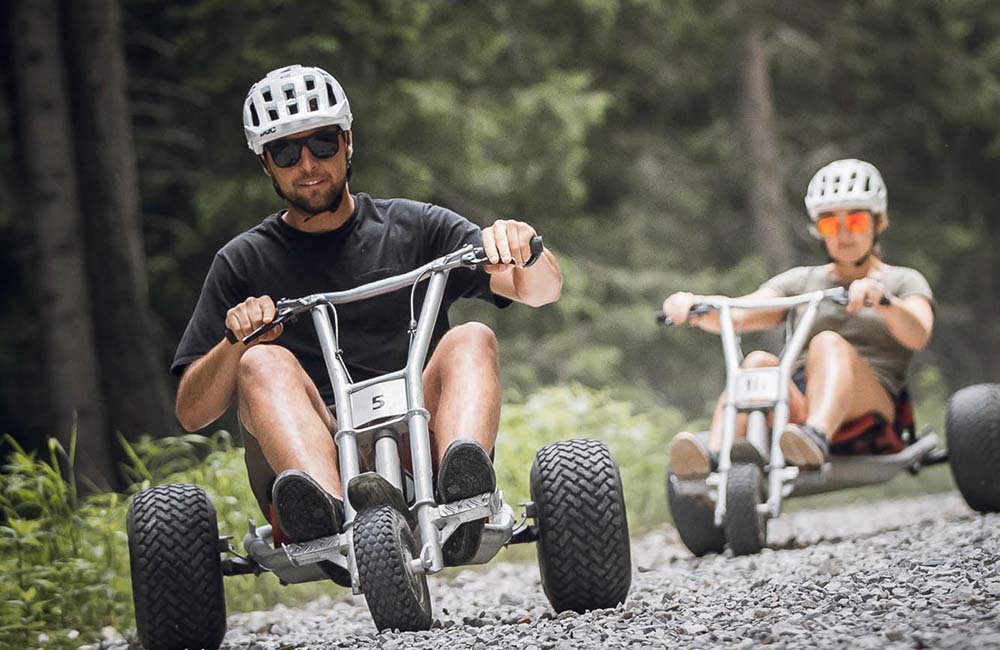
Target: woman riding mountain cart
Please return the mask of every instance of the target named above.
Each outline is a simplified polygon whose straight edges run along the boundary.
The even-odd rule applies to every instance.
[[[880,257],[879,238],[889,225],[885,184],[876,168],[867,162],[849,159],[836,161],[820,169],[811,180],[805,199],[814,235],[823,241],[829,264],[794,268],[769,280],[747,298],[773,298],[844,286],[848,287],[849,301],[845,309],[829,302],[822,304],[808,336],[808,347],[798,359],[789,394],[789,424],[781,434],[781,449],[788,463],[804,467],[816,467],[828,460],[831,444],[836,447],[841,440],[834,436],[844,424],[873,414],[883,422],[894,422],[908,406],[905,385],[906,373],[914,353],[927,345],[934,323],[934,299],[928,283],[917,270],[885,264]],[[671,470],[680,478],[709,474],[713,455],[721,448],[722,398],[714,414],[708,448],[694,435],[683,431],[674,438],[670,451]],[[718,312],[689,317],[691,306],[711,298],[678,291],[665,301],[662,309],[674,323],[688,323],[708,331],[719,332]],[[743,331],[762,330],[783,324],[786,309],[733,314]],[[777,356],[757,350],[746,357],[744,367],[777,366]],[[883,442],[894,452],[903,445],[896,439]],[[737,424],[737,436],[745,435],[745,418]],[[735,448],[752,453],[747,445],[739,445]]]
[[[721,551],[727,542],[736,554],[758,552],[766,542],[767,521],[780,515],[783,498],[882,482],[906,468],[915,473],[923,466],[948,460],[966,502],[977,510],[1000,510],[1000,489],[985,458],[1000,453],[1000,388],[978,385],[957,393],[948,406],[949,455],[939,449],[937,435],[929,431],[916,438],[905,378],[914,353],[927,345],[934,324],[934,298],[926,280],[918,271],[884,263],[878,242],[888,225],[886,188],[877,169],[866,161],[838,160],[817,171],[804,198],[815,236],[822,241],[829,264],[793,268],[765,282],[755,293],[736,299],[679,292],[664,300],[661,319],[668,324],[685,323],[721,334],[726,359],[727,389],[719,399],[709,433],[680,432],[671,442],[667,500],[681,539],[696,554]],[[741,356],[738,332],[776,327],[787,320],[786,344],[781,357],[761,350]]]

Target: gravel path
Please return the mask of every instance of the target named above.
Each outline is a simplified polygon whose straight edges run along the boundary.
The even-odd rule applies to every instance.
[[[437,629],[422,633],[376,634],[362,597],[322,598],[304,608],[284,608],[231,616],[226,650],[301,650],[325,648],[454,649],[516,648],[546,650],[581,648],[769,647],[880,648],[1000,648],[1000,515],[979,516],[971,512],[956,493],[787,514],[771,525],[770,548],[753,557],[708,556],[694,559],[681,545],[674,530],[667,526],[632,540],[636,569],[628,602],[620,608],[581,615],[566,613],[554,617],[541,590],[536,565],[494,561],[483,570],[452,571],[430,580]]]

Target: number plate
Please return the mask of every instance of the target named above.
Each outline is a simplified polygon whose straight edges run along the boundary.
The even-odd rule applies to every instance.
[[[736,381],[735,402],[739,408],[770,405],[777,401],[779,394],[779,368],[772,368],[741,369],[737,375]]]
[[[355,427],[361,427],[379,419],[404,415],[407,411],[407,405],[405,379],[399,378],[366,387],[351,394],[351,405]]]

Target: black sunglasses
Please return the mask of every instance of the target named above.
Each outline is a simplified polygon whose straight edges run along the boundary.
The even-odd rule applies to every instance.
[[[313,156],[320,159],[327,159],[337,154],[340,147],[340,136],[342,132],[341,128],[336,128],[317,132],[303,138],[285,138],[268,143],[263,147],[270,155],[275,165],[282,168],[289,168],[295,166],[300,160],[303,144],[308,147]]]

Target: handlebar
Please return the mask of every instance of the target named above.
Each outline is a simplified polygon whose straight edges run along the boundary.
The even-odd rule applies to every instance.
[[[689,310],[689,316],[701,316],[721,308],[725,302],[729,307],[748,309],[774,309],[783,307],[787,308],[807,303],[817,298],[815,292],[795,296],[767,299],[732,299],[728,298],[713,302],[701,302],[693,304]],[[841,305],[847,305],[849,301],[847,288],[842,287],[836,287],[822,291],[819,299],[829,299]],[[673,321],[660,309],[655,315],[657,322],[667,325],[674,325]],[[888,306],[892,302],[884,294],[878,303],[883,306]]]
[[[263,324],[241,340],[230,329],[226,328],[225,339],[234,345],[239,340],[246,345],[287,321],[292,322],[302,313],[322,304],[342,304],[371,298],[409,286],[421,281],[430,273],[447,271],[458,267],[475,268],[491,263],[485,254],[484,248],[468,245],[454,252],[441,257],[407,273],[379,280],[345,291],[316,294],[296,299],[281,298],[276,304],[277,312],[274,319],[269,323]],[[543,238],[537,234],[529,241],[530,255],[524,264],[525,268],[532,267],[541,256],[544,250]]]

